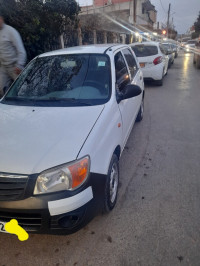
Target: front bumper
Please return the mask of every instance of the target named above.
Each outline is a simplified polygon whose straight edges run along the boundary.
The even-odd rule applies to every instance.
[[[28,232],[32,233],[49,234],[70,234],[76,232],[85,225],[102,209],[106,176],[99,174],[91,173],[86,183],[75,191],[66,191],[43,195],[36,196],[32,196],[22,200],[12,201],[0,201],[0,221],[7,222],[12,219],[16,219],[20,225]]]

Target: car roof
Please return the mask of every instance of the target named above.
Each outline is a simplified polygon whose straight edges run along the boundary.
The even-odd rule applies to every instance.
[[[107,52],[107,50],[111,49],[113,52],[121,48],[125,47],[129,47],[128,45],[124,44],[96,44],[94,45],[86,45],[78,46],[67,48],[57,50],[49,52],[39,55],[39,57],[53,56],[55,55],[74,54],[103,54]]]
[[[141,45],[155,45],[155,46],[159,45],[159,42],[151,41],[152,42],[148,41],[150,42],[138,42],[130,44],[130,46]]]
[[[173,43],[167,42],[162,42],[162,44],[171,45]]]

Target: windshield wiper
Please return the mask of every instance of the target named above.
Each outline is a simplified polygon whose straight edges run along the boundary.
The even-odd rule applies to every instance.
[[[48,101],[51,102],[53,101],[61,103],[72,103],[79,104],[85,106],[92,106],[93,104],[89,102],[73,98],[64,98],[50,97],[45,99],[41,98],[33,98],[35,99],[28,98],[12,97],[6,97],[2,100],[5,101],[14,101],[25,102],[29,102],[36,103],[36,102],[40,103],[45,102],[47,103]]]
[[[48,101],[48,100],[52,101],[65,102],[75,103],[87,106],[92,106],[93,104],[89,102],[73,98],[60,98],[54,97],[50,97],[46,99],[43,100]]]
[[[33,99],[27,98],[13,97],[6,97],[2,100],[6,101],[4,100],[13,101],[33,101],[33,102],[37,100]]]

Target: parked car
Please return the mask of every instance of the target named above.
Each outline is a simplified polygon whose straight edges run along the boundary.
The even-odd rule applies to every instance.
[[[186,44],[188,43],[186,42],[181,42],[181,44],[180,48],[183,49],[184,49]]]
[[[193,54],[196,43],[196,40],[190,40],[186,43],[185,48],[185,50],[184,51],[188,53],[188,52],[192,52]]]
[[[98,211],[110,212],[116,204],[119,181],[119,160],[135,121],[141,121],[143,117],[144,105],[144,85],[142,72],[130,47],[126,45],[110,44],[75,47],[42,54],[31,61],[11,87],[0,102],[0,171],[0,231],[4,231],[4,225],[11,219],[16,219],[23,228],[29,232],[42,233],[67,234],[75,232],[87,223]]]
[[[169,59],[167,55],[165,53],[164,49],[160,43],[156,42],[145,42],[141,43],[134,43],[130,45],[136,56],[137,57],[140,64],[143,74],[145,80],[151,80],[156,81],[156,83],[160,86],[164,85],[163,84],[163,79],[166,74],[167,74],[168,68],[168,63]]]
[[[196,42],[195,50],[194,53],[193,62],[197,69],[200,69],[200,40]]]
[[[178,45],[177,45],[173,43],[171,44],[172,46],[172,48],[175,55],[175,59],[176,58],[178,57],[179,49]]]
[[[169,63],[168,61],[169,69],[173,63],[174,65],[175,51],[174,53],[173,48],[171,44],[172,43],[162,43],[162,45],[165,47],[166,51],[167,55],[168,53],[169,59]]]

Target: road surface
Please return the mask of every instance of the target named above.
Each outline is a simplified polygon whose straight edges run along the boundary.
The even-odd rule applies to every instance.
[[[200,71],[193,67],[191,54],[181,54],[177,59],[165,78],[163,87],[158,87],[151,84],[146,85],[145,116],[142,122],[135,125],[120,161],[121,177],[119,195],[116,208],[108,215],[100,215],[80,231],[73,235],[67,236],[31,235],[29,240],[25,242],[18,241],[16,236],[5,234],[0,234],[0,266],[34,265],[53,265],[57,266],[72,265],[83,266],[87,265],[132,266],[162,265],[166,266],[185,265],[200,266]]]

